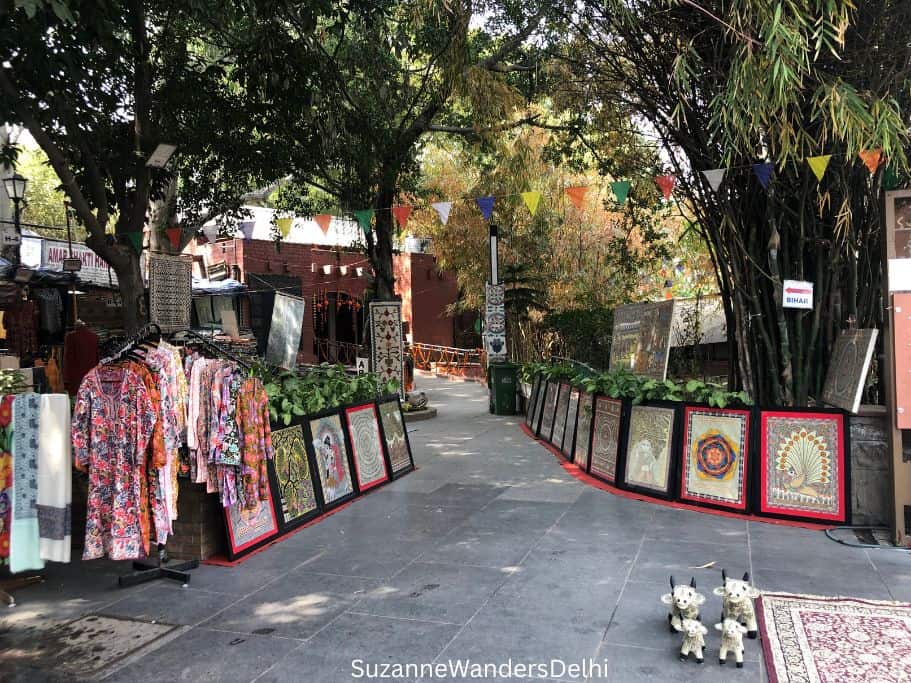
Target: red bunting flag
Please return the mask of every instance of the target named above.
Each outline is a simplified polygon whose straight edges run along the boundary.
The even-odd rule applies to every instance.
[[[393,206],[391,210],[401,229],[404,229],[407,222],[412,211],[412,206],[397,205],[399,206]]]
[[[665,175],[656,176],[655,181],[661,190],[665,200],[669,200],[673,191],[676,181],[675,175],[670,174]]]
[[[868,169],[871,175],[875,174],[882,162],[882,149],[878,149],[871,150],[862,150],[859,152],[859,156]]]
[[[165,230],[166,235],[173,249],[175,250],[179,249],[181,237],[182,237],[182,229],[177,227],[172,227]]]
[[[574,187],[566,187],[565,192],[577,209],[581,210],[583,208],[585,196],[588,188],[581,186],[576,186]]]
[[[324,234],[324,235],[328,233],[330,226],[332,218],[331,214],[320,214],[313,217],[313,219],[318,225]]]

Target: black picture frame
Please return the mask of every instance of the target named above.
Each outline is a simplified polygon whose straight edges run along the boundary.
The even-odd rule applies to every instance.
[[[628,404],[620,449],[623,457],[618,459],[618,484],[623,489],[649,497],[666,500],[675,500],[678,488],[679,468],[681,441],[681,421],[682,403],[669,401],[652,401],[636,405]],[[631,432],[636,414],[642,409],[653,409],[669,410],[672,412],[671,431],[668,444],[669,448],[667,468],[667,477],[664,490],[642,485],[638,482],[629,480],[628,471],[631,456],[630,451]]]
[[[534,420],[535,412],[537,407],[538,393],[541,382],[541,374],[536,374],[533,381],[531,391],[526,404],[525,425],[531,429]]]
[[[275,511],[274,498],[275,493],[272,487],[271,481],[268,481],[270,501],[260,501],[260,504],[266,507],[271,512],[274,529],[267,533],[245,543],[238,543],[230,519],[231,512],[230,508],[222,507],[222,515],[226,537],[226,554],[229,561],[234,561],[242,558],[254,552],[281,537],[282,533],[279,518]]]
[[[321,506],[324,511],[328,511],[346,503],[360,495],[357,478],[354,472],[354,466],[351,448],[346,427],[346,420],[342,407],[324,410],[304,417],[304,427],[309,454],[313,459],[317,475],[315,482],[319,484],[318,495]],[[312,430],[312,422],[329,417],[336,417],[339,422],[339,428],[342,435],[342,443],[345,449],[345,461],[352,488],[351,492],[330,501],[326,499],[323,482],[323,477],[320,471],[322,463],[314,448],[314,436]]]
[[[580,398],[579,413],[577,416],[577,424],[573,450],[572,461],[583,472],[588,473],[591,454],[591,448],[594,420],[595,394],[582,390]],[[591,414],[588,420],[587,429],[582,426],[581,413],[587,404],[590,408]],[[585,452],[585,461],[581,462],[583,453],[580,449],[580,444],[584,444]]]
[[[571,391],[571,383],[565,379],[558,382],[558,388],[555,407],[555,414],[552,428],[547,440],[553,446],[560,452],[563,437],[566,427],[566,419],[568,410],[569,398]],[[566,395],[566,406],[561,409],[561,398]],[[561,427],[558,440],[557,437],[557,429],[558,425]]]
[[[556,413],[557,400],[559,388],[559,383],[554,380],[548,379],[545,383],[544,393],[542,397],[542,412],[536,430],[536,436],[544,440],[549,442],[554,420]],[[548,394],[553,387],[553,405],[548,406]],[[545,424],[546,418],[549,418],[550,425]]]
[[[570,384],[570,395],[568,403],[565,428],[560,449],[563,455],[568,461],[572,461],[578,418],[578,411],[581,404],[582,394],[585,392],[580,388]],[[574,398],[575,395],[575,410],[573,406]]]
[[[362,494],[392,481],[390,461],[381,423],[382,421],[378,406],[375,400],[371,400],[346,405],[341,408],[344,418],[343,422],[346,435],[349,441],[349,450],[353,467],[352,473],[358,485],[358,492]],[[378,480],[365,486],[360,483],[360,470],[358,465],[353,442],[351,438],[351,430],[350,411],[361,410],[368,408],[372,409],[375,420],[379,442],[380,454],[386,479]]]
[[[619,486],[621,479],[621,474],[624,463],[624,436],[628,419],[630,400],[611,397],[601,393],[594,393],[592,407],[593,413],[589,439],[588,464],[587,473],[591,476],[612,486]],[[601,471],[593,468],[593,459],[596,431],[596,421],[599,398],[619,405],[619,411],[617,431],[617,449],[613,480]]]
[[[532,434],[537,437],[540,430],[540,427],[543,416],[543,411],[547,388],[547,379],[541,374],[539,374],[539,379],[535,406],[535,410],[530,427]]]
[[[411,472],[415,469],[415,465],[407,427],[402,409],[400,396],[397,394],[389,394],[378,398],[375,403],[378,410],[380,431],[383,439],[385,453],[386,451],[388,469],[391,480],[395,480]],[[391,459],[386,430],[383,420],[382,406],[394,402],[401,421],[405,445],[407,450],[409,465],[395,472]]]
[[[323,508],[321,502],[321,486],[311,450],[308,446],[307,434],[304,424],[306,418],[297,418],[286,426],[273,423],[270,427],[272,434],[287,429],[299,429],[300,431],[314,495],[315,509],[307,513],[300,515],[289,520],[285,520],[285,501],[275,459],[267,460],[268,474],[272,492],[272,502],[275,516],[278,523],[280,534],[283,534],[305,524],[323,513]]]

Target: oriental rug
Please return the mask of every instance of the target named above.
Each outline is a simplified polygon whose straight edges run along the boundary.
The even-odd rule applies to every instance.
[[[896,683],[911,680],[911,604],[905,603],[778,593],[764,593],[757,601],[757,610],[767,671],[771,683],[841,683],[847,681],[864,681],[880,683]]]
[[[149,258],[148,274],[149,288],[149,320],[159,326],[162,332],[167,333],[189,330],[191,322],[192,286],[192,257],[158,254],[151,254]]]

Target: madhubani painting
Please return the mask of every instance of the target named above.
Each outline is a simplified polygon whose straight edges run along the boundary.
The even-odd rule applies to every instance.
[[[804,518],[846,522],[848,515],[848,504],[846,491],[847,471],[844,416],[840,413],[781,411],[763,411],[760,415],[761,444],[760,481],[760,511],[765,513]]]
[[[595,400],[595,404],[593,420],[593,431],[590,456],[590,473],[598,476],[612,483],[616,481],[619,444],[622,409],[622,401],[602,396],[597,396]]]
[[[671,408],[637,405],[632,407],[629,422],[624,479],[625,485],[667,495],[670,491],[673,462],[674,424],[675,410]]]
[[[662,302],[624,305],[615,308],[609,369],[614,370],[622,368],[631,370],[633,373],[664,381],[666,376],[670,345],[674,308],[674,300]]]
[[[582,392],[578,412],[578,416],[572,461],[583,471],[588,471],[589,452],[591,439],[590,435],[594,409],[594,397],[592,393]]]
[[[327,505],[340,501],[354,492],[349,465],[348,452],[343,433],[340,415],[335,413],[323,417],[311,419],[309,423],[312,442],[324,500]]]
[[[539,423],[540,427],[538,433],[541,438],[549,440],[553,429],[559,385],[555,382],[548,382],[547,385],[543,405],[543,413]]]
[[[569,403],[570,391],[570,385],[567,383],[561,383],[559,387],[556,409],[553,428],[550,438],[551,444],[558,448],[561,448],[563,437],[567,422],[567,412]]]
[[[379,428],[377,414],[374,403],[346,408],[345,412],[357,479],[360,490],[364,491],[388,480],[383,449],[383,444]]]
[[[412,467],[413,463],[410,448],[406,434],[404,421],[399,404],[396,399],[379,402],[379,412],[388,454],[393,475],[396,475]]]
[[[830,362],[822,392],[822,398],[825,403],[854,413],[858,411],[868,371],[874,351],[878,333],[878,329],[855,329],[842,331],[837,338],[830,356]]]
[[[284,526],[292,526],[306,518],[318,508],[302,425],[296,425],[291,427],[272,431],[271,438],[274,451],[273,465],[276,483],[279,494],[281,515]]]
[[[581,392],[576,388],[572,388],[570,394],[565,427],[562,441],[561,450],[563,454],[567,459],[571,459],[573,454],[573,446]]]
[[[718,409],[689,406],[684,409],[684,447],[680,493],[681,499],[726,507],[742,511],[747,509],[747,489],[749,470],[749,444],[750,412],[746,410]]]

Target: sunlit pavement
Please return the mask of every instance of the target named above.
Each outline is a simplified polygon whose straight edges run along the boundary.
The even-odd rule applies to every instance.
[[[569,667],[593,660],[596,680],[765,681],[758,641],[747,641],[744,669],[718,665],[715,630],[708,637],[705,664],[677,661],[680,638],[669,633],[660,594],[667,592],[669,574],[687,582],[692,576],[707,597],[703,619],[711,626],[720,614],[720,601],[710,591],[719,584],[721,567],[738,576],[748,569],[759,589],[900,600],[911,600],[911,558],[893,552],[850,549],[825,539],[823,533],[673,509],[623,498],[590,487],[566,474],[552,455],[521,432],[521,419],[490,416],[484,386],[419,377],[419,385],[439,412],[437,419],[412,424],[409,431],[418,470],[233,568],[201,566],[187,589],[164,581],[119,591],[114,577],[125,570],[119,563],[98,562],[49,567],[47,584],[18,592],[20,606],[0,616],[0,680],[7,658],[1,651],[28,626],[71,619],[90,613],[179,626],[135,655],[104,664],[107,680],[344,681],[386,668],[387,680],[416,680],[394,665],[469,664],[548,666],[508,679],[506,667],[489,680],[542,680],[540,672],[573,681]],[[42,680],[34,670],[20,680]],[[436,670],[420,680],[442,680]]]

